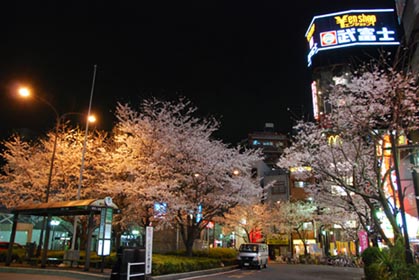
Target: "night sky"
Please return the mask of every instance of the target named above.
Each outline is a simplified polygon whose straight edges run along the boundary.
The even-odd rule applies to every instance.
[[[43,103],[25,103],[11,97],[14,88],[18,83],[28,84],[40,95],[51,103],[61,113],[87,111],[92,83],[93,69],[97,64],[97,71],[92,109],[100,118],[97,128],[109,130],[115,121],[113,114],[117,102],[129,103],[136,107],[144,99],[152,96],[172,100],[179,96],[184,96],[193,102],[201,116],[216,116],[221,122],[220,131],[215,136],[231,144],[246,138],[249,132],[262,130],[266,122],[274,122],[276,130],[285,133],[290,132],[293,117],[311,119],[310,73],[306,61],[307,46],[304,36],[313,15],[359,8],[394,8],[394,1],[342,1],[338,0],[264,1],[226,1],[136,1],[126,2],[84,1],[80,3],[71,1],[49,1],[53,4],[40,3],[45,1],[17,1],[2,8],[0,56],[0,104],[1,138],[9,136],[12,130],[25,127],[38,132],[45,131],[53,126],[55,114]]]

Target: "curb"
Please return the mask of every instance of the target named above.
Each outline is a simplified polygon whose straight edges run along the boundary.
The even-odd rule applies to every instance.
[[[0,266],[0,272],[14,273],[25,274],[38,274],[49,275],[66,276],[86,280],[99,280],[110,279],[110,274],[106,273],[101,274],[85,272],[68,270],[48,269],[39,268],[39,269],[35,268],[15,267],[10,267]]]
[[[101,273],[102,274],[96,273],[86,272],[70,270],[66,270],[42,268],[11,267],[7,266],[0,266],[0,272],[14,273],[25,274],[40,274],[47,275],[66,276],[75,278],[83,280],[108,280],[111,278],[111,274],[107,272]],[[145,279],[154,280],[178,280],[184,278],[217,273],[229,271],[233,270],[238,268],[238,266],[228,266],[226,267],[216,268],[212,269],[187,272],[181,273],[171,274],[156,276],[149,276]]]
[[[152,276],[147,279],[156,280],[178,280],[184,278],[192,277],[197,276],[209,274],[212,274],[220,272],[224,272],[236,269],[239,267],[237,266],[226,266],[228,267],[216,268],[212,269],[195,271],[182,273],[164,275],[156,276]]]

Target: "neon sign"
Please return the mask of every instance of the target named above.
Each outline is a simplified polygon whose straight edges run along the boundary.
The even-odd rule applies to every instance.
[[[309,45],[309,51],[307,57],[308,66],[311,66],[313,57],[320,51],[353,46],[358,45],[399,45],[397,38],[396,27],[396,23],[393,9],[375,9],[373,10],[352,10],[317,16],[313,18],[305,36]]]
[[[319,110],[318,106],[317,91],[317,86],[316,81],[313,81],[311,85],[312,95],[313,113],[315,119],[318,120],[319,118]]]

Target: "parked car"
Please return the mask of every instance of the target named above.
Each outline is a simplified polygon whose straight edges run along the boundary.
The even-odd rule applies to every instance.
[[[246,243],[240,245],[238,254],[237,258],[239,263],[239,268],[250,267],[255,267],[261,269],[262,267],[267,268],[268,261],[269,255],[268,249],[268,245],[263,243]]]
[[[19,262],[23,260],[25,256],[26,252],[26,248],[18,243],[13,243],[12,252],[12,262]],[[0,262],[5,262],[7,257],[9,242],[0,242]]]

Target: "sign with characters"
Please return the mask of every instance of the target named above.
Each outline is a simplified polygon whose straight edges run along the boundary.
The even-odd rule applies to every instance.
[[[308,66],[312,65],[312,59],[318,52],[332,49],[362,45],[399,45],[396,32],[397,28],[394,9],[372,9],[370,10],[352,10],[316,16],[313,18],[305,35],[309,46],[309,50],[307,58]]]

